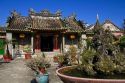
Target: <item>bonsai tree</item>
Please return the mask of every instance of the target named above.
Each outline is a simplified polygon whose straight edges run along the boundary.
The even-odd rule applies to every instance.
[[[68,52],[66,54],[68,55],[69,61],[71,65],[78,64],[77,51],[76,47],[72,45],[69,47],[69,48]]]
[[[95,26],[93,31],[94,33],[94,35],[91,41],[90,40],[88,41],[92,43],[87,43],[90,45],[86,45],[90,48],[88,48],[81,54],[82,58],[81,59],[82,63],[80,67],[80,69],[86,73],[88,75],[112,75],[117,73],[122,74],[120,73],[125,74],[125,60],[124,62],[125,57],[124,54],[121,53],[119,49],[119,46],[114,44],[113,42],[115,42],[115,39],[111,32],[108,30],[104,30],[101,26],[97,20],[97,22]]]
[[[79,62],[77,61],[79,61],[77,57],[77,50],[75,46],[71,45],[68,50],[68,51],[63,54],[58,54],[54,57],[59,60],[57,61],[59,64],[58,68],[59,67],[66,66],[78,64]]]
[[[38,55],[28,60],[27,61],[26,65],[34,71],[38,73],[40,72],[45,73],[46,71],[46,67],[48,67],[49,62],[45,56],[45,54],[43,52],[42,55]]]
[[[35,71],[35,76],[36,78],[35,79],[37,83],[48,83],[49,79],[49,76],[46,69],[48,66],[47,64],[49,63],[47,59],[48,58],[46,58],[44,53],[43,52],[41,56],[41,54],[34,57],[28,60],[27,59],[26,65],[34,71]]]
[[[24,46],[24,52],[29,53],[31,52],[31,46],[27,44],[27,45]]]

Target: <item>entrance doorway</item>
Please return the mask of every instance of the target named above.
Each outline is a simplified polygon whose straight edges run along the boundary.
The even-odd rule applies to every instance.
[[[53,51],[53,36],[41,36],[41,51],[45,51],[45,52],[49,51]]]

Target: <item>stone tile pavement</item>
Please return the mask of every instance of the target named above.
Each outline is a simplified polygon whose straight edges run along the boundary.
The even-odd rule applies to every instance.
[[[56,74],[55,71],[56,73],[56,67],[53,66],[48,69],[49,77],[49,83],[63,83]]]
[[[32,83],[32,81],[35,77],[34,76],[33,71],[30,71],[32,70],[28,68],[25,64],[25,60],[23,59],[18,58],[9,63],[0,63],[0,83]],[[53,65],[52,67],[48,69],[49,75],[49,80],[50,78],[49,83],[64,83],[62,82],[61,81],[57,76],[55,72],[56,69]]]

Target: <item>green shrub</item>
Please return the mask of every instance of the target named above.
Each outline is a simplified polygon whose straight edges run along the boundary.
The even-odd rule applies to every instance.
[[[70,61],[71,65],[76,64],[78,64],[78,60],[76,56],[77,54],[77,50],[75,46],[71,45],[69,48],[68,52],[67,53],[69,56]]]
[[[120,46],[125,47],[125,36],[122,36],[120,39]]]
[[[86,47],[89,47],[85,50],[83,52],[81,55],[82,56],[81,61],[82,63],[80,69],[85,72],[88,74],[86,75],[101,75],[99,74],[106,75],[112,75],[116,73],[121,74],[119,73],[125,74],[125,56],[124,54],[120,52],[119,47],[116,43],[114,46],[113,42],[117,41],[114,39],[116,39],[113,35],[109,30],[103,30],[101,26],[99,26],[99,24],[95,26],[94,31],[94,35],[91,41],[89,39],[87,40],[88,46]],[[125,36],[123,36],[122,38],[121,36],[120,42],[120,46],[125,46]]]
[[[100,61],[95,64],[96,69],[98,72],[96,73],[102,73],[100,74],[108,75],[113,74],[113,73],[116,68],[116,64],[112,61],[111,57],[107,56],[103,56]]]
[[[81,60],[82,64],[81,64],[83,68],[81,69],[83,70],[89,75],[94,75],[95,73],[94,69],[93,71],[93,65],[94,67],[93,63],[93,59],[96,54],[97,54],[95,50],[89,49],[85,50],[81,55],[82,56]]]

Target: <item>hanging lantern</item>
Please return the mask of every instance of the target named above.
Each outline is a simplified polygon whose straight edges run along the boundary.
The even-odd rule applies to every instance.
[[[75,39],[75,35],[70,35],[71,40],[72,39]]]
[[[20,34],[19,36],[20,38],[24,38],[25,36],[25,34]]]

